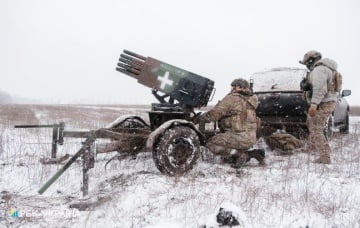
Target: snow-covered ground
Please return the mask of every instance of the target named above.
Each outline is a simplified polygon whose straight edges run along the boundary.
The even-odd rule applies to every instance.
[[[179,177],[169,177],[160,173],[153,162],[151,153],[140,153],[136,159],[114,160],[105,168],[105,164],[114,154],[98,154],[95,168],[90,171],[89,193],[88,197],[82,197],[81,190],[82,170],[80,161],[71,166],[42,196],[36,193],[42,186],[62,165],[44,165],[39,162],[40,157],[50,157],[51,129],[14,129],[13,125],[23,123],[20,119],[26,119],[24,115],[33,117],[28,120],[35,121],[37,117],[41,119],[36,123],[51,123],[72,120],[66,113],[52,113],[58,110],[68,110],[67,107],[50,108],[26,106],[22,112],[17,111],[17,117],[1,114],[0,126],[0,227],[149,227],[154,228],[177,227],[219,227],[216,221],[216,215],[221,207],[230,209],[239,220],[241,227],[360,227],[360,148],[359,144],[360,124],[360,116],[350,116],[350,133],[346,135],[336,135],[331,143],[333,164],[329,165],[314,164],[312,161],[316,155],[309,153],[296,153],[285,156],[269,149],[262,139],[259,139],[256,146],[266,148],[267,167],[258,166],[257,162],[252,160],[243,168],[236,171],[216,158],[198,161],[196,167],[187,174]],[[82,115],[65,127],[82,128],[102,127],[123,114],[133,114],[146,116],[146,109],[129,107],[122,108],[98,106],[99,108],[80,106],[75,109]],[[79,140],[65,139],[65,145],[59,148],[58,155],[73,154],[81,146]],[[81,211],[70,207],[71,204],[94,202],[93,210]],[[74,110],[67,112],[74,116]],[[108,117],[98,119],[100,115]]]

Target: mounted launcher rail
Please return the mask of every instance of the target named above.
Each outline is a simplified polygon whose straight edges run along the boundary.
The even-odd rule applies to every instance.
[[[207,78],[155,59],[150,57],[145,57],[136,53],[124,49],[123,52],[120,56],[116,70],[127,75],[137,79],[139,83],[153,89],[154,96],[162,103],[166,103],[173,104],[176,100],[182,108],[206,107],[206,106],[214,90],[214,81]],[[163,97],[157,94],[158,91],[164,93]],[[168,101],[164,100],[168,97]]]

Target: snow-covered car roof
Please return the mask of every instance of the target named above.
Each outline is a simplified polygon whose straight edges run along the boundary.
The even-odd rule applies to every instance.
[[[253,81],[253,92],[286,91],[300,91],[300,82],[306,75],[307,70],[299,68],[287,68],[275,68],[259,72],[254,73],[250,78],[251,81]]]

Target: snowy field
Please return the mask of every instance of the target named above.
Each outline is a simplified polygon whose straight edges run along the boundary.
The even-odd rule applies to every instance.
[[[312,162],[315,157],[313,153],[296,153],[285,156],[270,150],[260,137],[256,146],[266,149],[267,166],[258,166],[256,161],[252,160],[238,172],[226,164],[222,164],[218,158],[199,160],[195,168],[182,177],[169,177],[160,173],[153,162],[151,153],[140,153],[136,159],[114,160],[105,168],[105,164],[114,154],[98,154],[95,166],[90,172],[89,193],[88,197],[82,197],[81,188],[82,172],[80,160],[74,164],[41,196],[37,192],[42,186],[63,164],[43,165],[38,160],[43,157],[49,158],[51,150],[51,129],[14,129],[15,124],[51,124],[63,121],[67,124],[65,130],[78,129],[94,129],[103,127],[121,115],[133,114],[147,118],[148,106],[91,106],[1,105],[0,113],[0,227],[117,227],[121,228],[140,227],[154,228],[177,227],[219,227],[216,221],[216,215],[221,207],[231,209],[238,218],[241,227],[311,227],[360,227],[360,147],[359,143],[360,125],[360,116],[350,116],[350,133],[346,135],[336,134],[331,143],[333,164],[329,165],[316,164]],[[81,146],[79,140],[66,138],[64,146],[59,147],[58,156],[75,153]],[[95,206],[90,210],[81,210],[70,208],[71,204],[93,202]]]

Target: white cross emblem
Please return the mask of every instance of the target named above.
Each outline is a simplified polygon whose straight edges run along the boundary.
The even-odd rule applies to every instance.
[[[173,85],[173,81],[170,79],[169,78],[169,73],[167,70],[162,78],[159,74],[158,76],[158,80],[162,82],[161,83],[160,87],[163,91],[165,89],[166,85],[170,85],[171,86]]]

